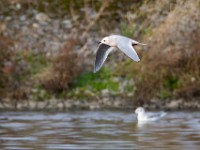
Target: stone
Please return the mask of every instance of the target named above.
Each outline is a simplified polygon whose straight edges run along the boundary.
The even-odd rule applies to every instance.
[[[22,100],[24,101],[18,102],[16,107],[18,110],[22,110],[23,109],[28,108],[28,101],[26,100]]]
[[[58,104],[57,102],[57,108],[60,110],[64,109],[64,103],[63,102],[59,102]]]
[[[16,9],[19,10],[21,9],[21,4],[19,3],[16,4]]]
[[[166,108],[171,109],[177,109],[181,107],[179,106],[183,103],[182,100],[174,100],[170,101],[167,105],[166,103]]]
[[[109,96],[109,90],[108,89],[105,89],[101,90],[101,92],[103,97],[108,96]]]
[[[33,23],[32,26],[33,28],[38,29],[40,27],[38,23]]]
[[[90,104],[89,107],[90,110],[95,110],[100,109],[100,105],[98,103],[94,102]]]
[[[5,21],[9,21],[12,20],[12,17],[8,16],[5,18]]]
[[[28,106],[29,109],[35,109],[36,107],[36,102],[32,101],[29,101]]]
[[[64,101],[65,108],[71,108],[72,106],[72,104],[70,100],[65,100],[67,101]]]
[[[113,106],[117,108],[120,108],[122,105],[121,100],[115,100]]]
[[[63,23],[64,27],[70,29],[68,28],[72,28],[72,24],[70,20],[65,20],[61,23]]]
[[[4,106],[1,102],[0,104],[0,109],[3,109],[4,107]]]
[[[106,106],[111,106],[112,104],[111,100],[107,97],[103,98],[103,105]]]
[[[36,105],[36,109],[43,109],[44,108],[46,104],[45,101],[39,101],[41,102],[37,102]]]
[[[23,16],[20,16],[19,20],[20,18],[20,21],[25,21],[26,20],[26,16],[25,15],[21,15]]]
[[[36,14],[35,18],[39,23],[43,24],[50,20],[48,16],[44,13],[40,13]]]
[[[1,23],[0,26],[0,33],[3,33],[6,29],[6,24],[5,23]]]

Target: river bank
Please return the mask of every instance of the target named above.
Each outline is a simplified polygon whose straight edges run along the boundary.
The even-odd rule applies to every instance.
[[[101,1],[94,3],[92,1],[76,2],[72,0],[67,3],[64,1],[46,2],[36,1],[35,2],[15,1],[9,0],[0,2],[0,101],[0,109],[15,109],[19,110],[26,109],[34,110],[51,109],[65,110],[72,109],[88,109],[92,110],[101,109],[133,109],[139,106],[143,106],[149,109],[168,109],[172,110],[185,109],[199,109],[200,85],[200,48],[198,43],[200,35],[200,20],[199,1],[157,1],[131,2],[120,0],[114,0],[113,3]],[[141,60],[139,63],[132,62],[129,58],[125,57],[122,52],[113,52],[99,72],[93,75],[93,65],[95,57],[96,49],[101,38],[111,34],[120,34],[147,44],[147,46],[135,48]]]
[[[194,100],[186,101],[182,99],[174,100],[162,100],[154,99],[150,100],[147,104],[142,105],[134,104],[135,102],[132,100],[126,100],[122,98],[110,98],[106,97],[108,98],[104,98],[97,100],[89,100],[91,101],[85,100],[76,100],[70,99],[66,100],[60,99],[51,99],[43,101],[26,100],[20,101],[16,103],[6,101],[0,101],[0,110],[61,110],[59,111],[68,110],[133,110],[139,106],[142,106],[149,110],[200,110],[200,103],[198,100]]]

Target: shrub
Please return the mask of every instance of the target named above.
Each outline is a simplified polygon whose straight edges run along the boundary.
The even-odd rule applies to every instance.
[[[81,64],[81,57],[79,57],[75,50],[75,46],[77,42],[75,39],[69,39],[64,45],[62,49],[61,49],[59,53],[55,58],[53,62],[53,65],[50,67],[40,75],[40,81],[42,85],[47,91],[52,92],[56,94],[62,93],[64,91],[68,90],[68,89],[72,83],[74,78],[80,73],[82,69]]]
[[[15,100],[24,99],[27,97],[27,92],[24,87],[24,80],[23,78],[24,76],[27,72],[26,64],[20,56],[15,51],[11,50],[12,46],[14,45],[14,41],[11,39],[6,37],[0,36],[0,97],[8,97]]]
[[[137,82],[137,93],[136,95],[137,99],[149,100],[153,97],[165,98],[178,97],[185,97],[200,96],[200,47],[199,43],[200,35],[200,20],[199,1],[195,1],[192,3],[188,1],[184,2],[176,5],[174,9],[169,13],[164,22],[157,27],[152,31],[152,35],[149,42],[148,47],[149,51],[145,53],[140,63],[134,64],[128,67],[130,69],[129,73],[133,73],[137,74],[134,77]]]

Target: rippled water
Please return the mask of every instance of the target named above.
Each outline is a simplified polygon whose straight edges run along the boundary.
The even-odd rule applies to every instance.
[[[130,112],[88,111],[80,111],[76,112],[0,112],[0,150],[27,150],[76,149],[125,149],[194,149],[200,149],[200,112],[171,112],[163,119],[157,122],[145,124],[138,124],[136,120],[134,112]]]

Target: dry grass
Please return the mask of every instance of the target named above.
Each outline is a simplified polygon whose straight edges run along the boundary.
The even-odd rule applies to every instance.
[[[11,58],[12,54],[12,52],[9,48],[11,47],[9,46],[13,44],[11,40],[5,37],[1,36],[0,37],[0,96],[3,96],[4,95],[6,90],[4,89],[6,88],[9,81],[9,79],[8,75],[12,73],[14,70],[13,66],[11,62],[9,63],[8,63]],[[7,61],[7,65],[6,63]]]
[[[75,46],[77,42],[75,39],[69,39],[64,45],[60,52],[56,57],[53,62],[53,66],[51,67],[40,75],[40,79],[41,83],[45,89],[49,91],[57,94],[62,92],[68,89],[76,76],[80,73],[82,69],[80,63],[81,63],[81,59],[80,58],[75,51]]]
[[[137,83],[137,91],[136,98],[142,100],[148,100],[154,97],[164,98],[175,97],[187,97],[200,96],[200,46],[199,42],[200,36],[200,0],[196,1],[188,1],[182,2],[176,5],[172,12],[169,13],[164,22],[152,31],[152,36],[149,41],[148,47],[149,51],[145,53],[140,64],[133,65],[129,71],[129,73],[136,73]]]
[[[14,45],[14,41],[8,37],[0,36],[0,97],[8,97],[14,100],[16,100],[25,99],[27,96],[27,90],[28,89],[24,88],[24,82],[23,78],[27,71],[24,65],[24,62],[22,62],[23,60],[17,55],[15,51],[11,50],[12,46]]]

